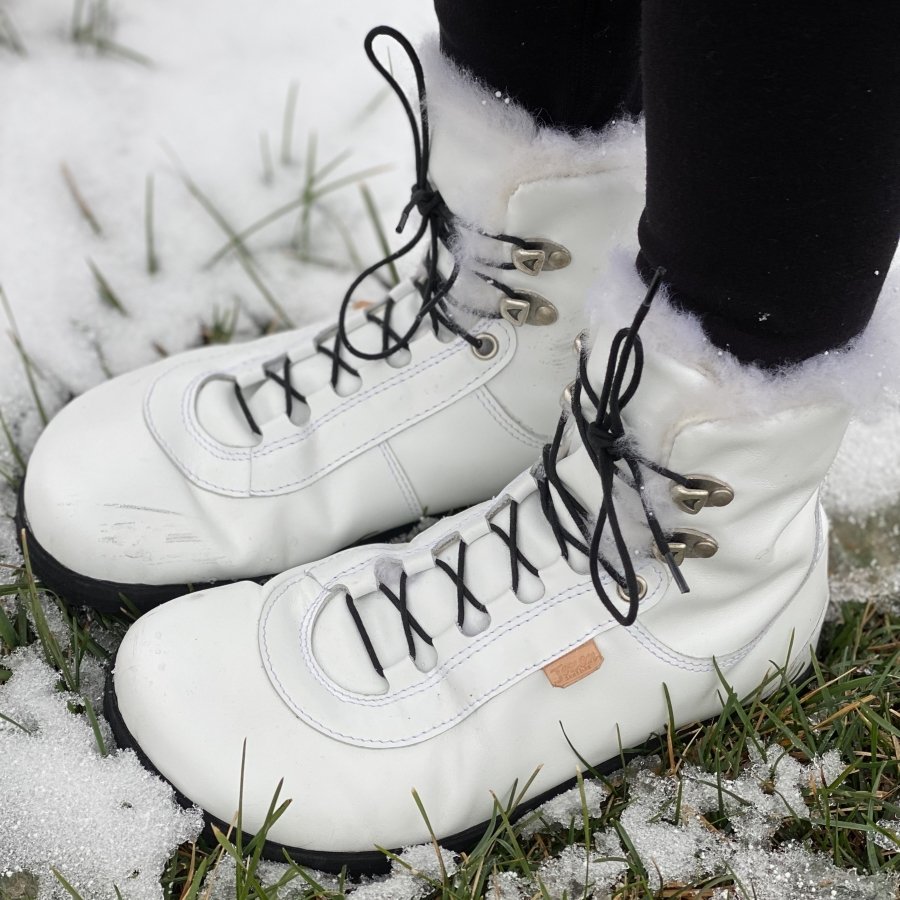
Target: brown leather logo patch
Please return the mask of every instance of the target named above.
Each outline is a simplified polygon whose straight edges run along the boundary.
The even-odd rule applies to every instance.
[[[590,640],[543,667],[543,671],[553,687],[565,688],[575,683],[600,668],[604,660],[594,641]]]

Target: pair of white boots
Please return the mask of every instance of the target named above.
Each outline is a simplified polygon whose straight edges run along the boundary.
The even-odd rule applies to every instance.
[[[118,609],[123,595],[144,610],[207,582],[237,582],[179,597],[139,618],[119,648],[106,709],[117,736],[213,819],[230,823],[237,808],[242,746],[247,741],[241,820],[248,833],[261,828],[278,781],[293,802],[269,833],[270,852],[286,846],[298,861],[325,869],[376,870],[386,862],[375,846],[396,848],[430,839],[409,790],[418,791],[438,838],[451,848],[475,843],[498,798],[536,773],[526,800],[534,801],[571,781],[581,758],[600,765],[667,726],[667,689],[676,726],[717,714],[725,686],[745,696],[781,667],[792,676],[807,666],[827,608],[826,524],[817,493],[850,418],[841,386],[859,348],[771,376],[740,365],[707,342],[697,324],[639,281],[621,244],[631,241],[643,202],[643,134],[631,123],[584,140],[536,127],[527,115],[466,80],[431,46],[425,56],[433,148],[421,147],[416,200],[435,239],[420,272],[393,290],[380,308],[346,314],[337,328],[313,327],[240,346],[189,352],[104,384],[65,408],[42,435],[29,466],[19,513],[32,557],[43,580],[73,602]],[[411,543],[350,545],[429,515],[469,506],[419,534]]]

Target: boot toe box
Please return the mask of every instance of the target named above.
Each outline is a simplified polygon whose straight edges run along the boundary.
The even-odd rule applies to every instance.
[[[113,677],[120,740],[133,743],[150,765],[188,799],[222,822],[229,823],[238,809],[242,754],[246,742],[247,761],[243,805],[244,822],[249,832],[260,828],[280,775],[266,757],[277,750],[283,736],[276,733],[285,708],[271,688],[258,651],[255,632],[264,590],[256,583],[242,582],[181,597],[146,614],[129,629],[117,653]]]
[[[269,589],[248,581],[182,596],[144,615],[129,629],[117,653],[112,682],[116,710],[111,719],[119,741],[140,751],[144,761],[185,797],[219,822],[232,823],[240,801],[244,832],[257,833],[264,825],[273,796],[283,780],[279,803],[291,799],[291,805],[266,835],[269,841],[312,854],[325,852],[319,863],[325,865],[331,852],[373,853],[374,842],[363,835],[374,830],[378,807],[366,804],[365,789],[377,791],[366,772],[354,767],[334,742],[303,723],[290,711],[274,688],[261,658],[257,630]],[[294,600],[302,607],[313,598],[319,584],[310,576]],[[363,805],[358,818],[348,825],[347,809],[358,802]]]
[[[179,580],[177,561],[189,550],[195,572],[214,549],[198,527],[200,521],[183,477],[155,441],[143,421],[142,400],[153,368],[126,375],[101,385],[73,401],[53,419],[37,443],[29,463],[23,490],[24,523],[32,539],[60,566],[86,577],[124,583],[163,584]]]

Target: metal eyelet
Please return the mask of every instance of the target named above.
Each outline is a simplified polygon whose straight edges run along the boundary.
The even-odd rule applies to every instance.
[[[587,338],[587,331],[581,331],[575,338],[573,342],[573,352],[576,358],[580,359],[584,351],[585,342]]]
[[[646,596],[648,588],[646,580],[641,576],[637,574],[636,578],[638,585],[638,600],[642,600]],[[616,589],[619,597],[623,600],[627,602],[630,600],[629,596],[625,588],[617,584]]]
[[[473,354],[478,358],[482,360],[487,360],[491,359],[497,355],[499,348],[499,343],[495,337],[489,333],[484,333],[476,335],[480,343],[471,347]]]
[[[526,241],[527,247],[517,247],[512,250],[512,261],[515,268],[526,275],[537,276],[543,271],[550,271],[564,268],[571,264],[572,256],[569,250],[561,244],[547,239],[533,238]]]
[[[725,507],[734,499],[734,491],[727,483],[707,475],[687,475],[685,485],[673,484],[671,488],[671,495],[674,502],[682,511],[694,516],[706,507]]]

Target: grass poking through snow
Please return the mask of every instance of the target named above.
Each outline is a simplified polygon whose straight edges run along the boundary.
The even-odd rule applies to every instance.
[[[147,67],[153,66],[152,60],[144,54],[115,40],[115,20],[109,0],[74,0],[71,20],[70,33],[72,41],[77,44],[92,47],[98,54],[113,56]]]
[[[454,856],[433,843],[396,854],[384,849],[393,869],[389,882],[357,882],[261,859],[262,839],[292,798],[275,794],[266,827],[257,838],[242,833],[240,809],[230,829],[180,847],[165,866],[161,888],[167,900],[260,900],[356,897],[360,900],[459,900],[484,897],[490,900],[573,900],[586,897],[751,900],[817,898],[889,900],[900,865],[900,592],[885,575],[898,559],[900,508],[862,525],[840,521],[834,531],[838,599],[855,598],[834,608],[812,676],[804,684],[774,683],[771,695],[756,694],[745,706],[723,691],[724,709],[716,721],[663,732],[638,757],[623,747],[621,771],[601,774],[587,766],[573,791],[517,822],[509,815],[534,773],[521,772],[513,795],[496,797],[491,823],[474,850]],[[355,243],[361,228],[350,229],[327,200],[339,190],[356,185],[376,249],[387,254],[390,234],[364,181],[384,169],[375,165],[341,175],[349,150],[319,160],[318,140],[310,132],[305,149],[294,146],[298,85],[289,84],[280,129],[259,134],[263,182],[272,188],[290,176],[292,191],[264,215],[245,225],[232,224],[212,197],[175,161],[182,183],[222,232],[225,241],[207,265],[234,257],[282,327],[291,326],[290,312],[266,277],[254,239],[275,223],[290,222],[291,240],[277,249],[311,265],[360,269],[367,261]],[[125,597],[119,617],[73,609],[40,587],[26,553],[21,566],[0,565],[0,687],[15,678],[12,653],[40,653],[67,698],[69,712],[89,728],[96,755],[116,754],[86,682],[99,665],[107,663],[134,614]],[[115,24],[107,0],[75,0],[70,37],[80,45],[147,65],[148,58],[114,41]],[[249,318],[257,332],[271,330],[272,321],[255,321],[246,304],[225,295],[198,330],[198,343],[225,343],[234,339],[241,316]],[[15,425],[0,412],[0,476],[11,494],[20,482],[26,462]],[[52,387],[25,350],[7,298],[0,294],[37,416],[48,421],[42,390]],[[159,271],[153,175],[144,182],[144,267],[149,277]],[[0,858],[0,900],[29,900],[38,894],[37,873],[8,871]],[[98,236],[103,229],[66,166],[62,174],[78,213]],[[115,313],[127,314],[123,301],[100,269],[89,260],[98,295]],[[25,48],[8,14],[0,8],[0,46],[22,55]],[[29,723],[7,713],[0,689],[0,724],[24,739],[40,739]],[[338,234],[347,259],[329,259],[317,241],[320,227]],[[82,898],[74,872],[58,868],[52,874],[58,894]],[[129,899],[129,884],[95,885],[91,895]],[[395,800],[429,817],[419,798],[398,790]],[[358,114],[362,122],[382,103],[388,92],[380,91]],[[396,283],[400,274],[391,266],[384,287]]]
[[[0,46],[5,46],[14,53],[20,56],[27,56],[27,50],[11,15],[4,9],[0,7]]]
[[[624,749],[621,770],[605,776],[586,766],[577,786],[564,797],[514,823],[509,814],[527,788],[529,773],[522,773],[518,796],[496,797],[493,821],[472,853],[453,856],[434,843],[397,856],[385,850],[393,865],[390,882],[356,885],[344,878],[308,871],[286,860],[278,865],[261,860],[262,840],[242,834],[239,810],[229,831],[179,849],[166,869],[163,882],[166,897],[181,900],[210,896],[245,898],[336,898],[357,893],[360,899],[385,897],[458,900],[480,897],[508,900],[596,896],[630,900],[641,898],[864,898],[890,900],[900,866],[900,740],[900,605],[895,597],[876,602],[842,604],[826,627],[813,674],[802,684],[789,683],[780,672],[767,687],[743,704],[723,690],[723,711],[715,721],[662,733],[638,756]],[[0,605],[0,682],[9,677],[1,657],[21,646],[36,642],[68,691],[78,692],[80,667],[85,656],[106,660],[109,628],[120,634],[132,617],[104,618],[69,610],[40,591],[26,559]],[[71,711],[87,718],[96,736],[99,753],[108,752],[94,708],[88,703]],[[63,640],[42,611],[41,599],[56,606],[70,638]],[[274,796],[266,829],[284,812],[290,797]],[[426,824],[428,812],[417,798],[397,794],[396,803],[417,803]],[[0,883],[1,900],[12,896]]]

